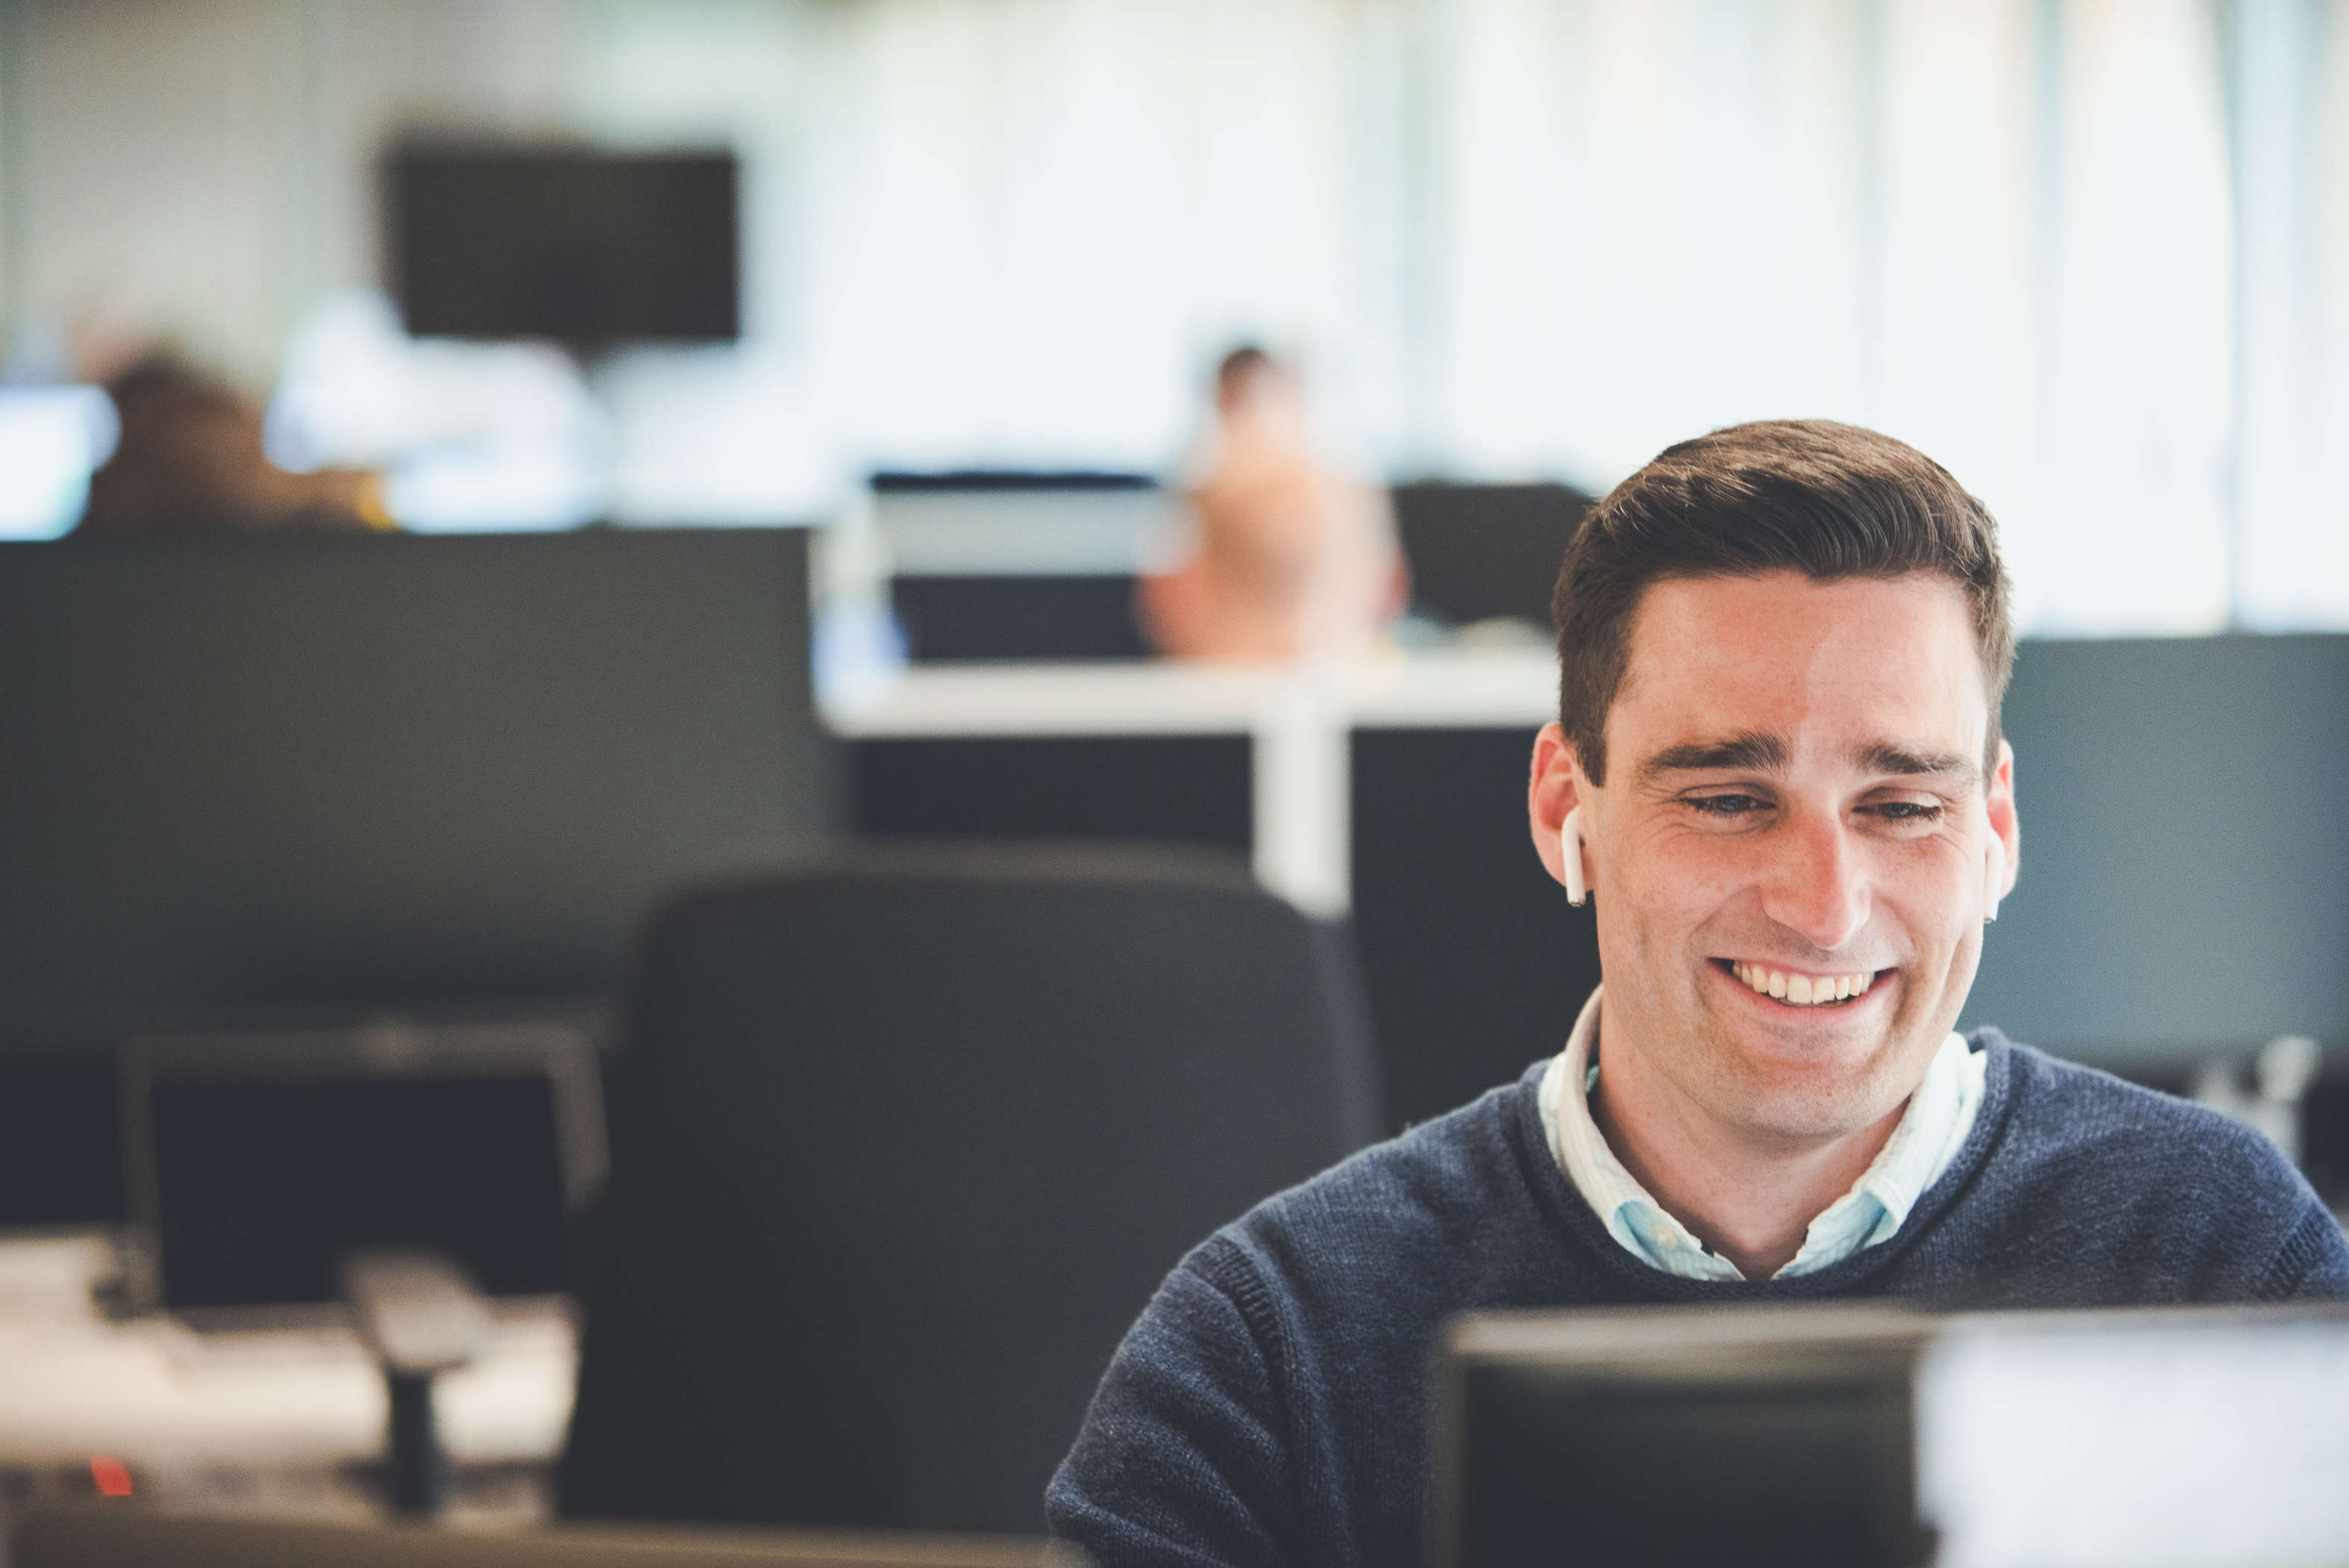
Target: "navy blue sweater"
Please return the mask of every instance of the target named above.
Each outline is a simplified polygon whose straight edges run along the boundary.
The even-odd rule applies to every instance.
[[[1947,1307],[2074,1306],[2349,1296],[2349,1243],[2304,1181],[2259,1135],[2202,1109],[2045,1056],[1985,1029],[1970,1043],[1988,1054],[1984,1105],[1964,1146],[1891,1239],[1806,1277],[1759,1283],[1687,1281],[1644,1265],[1613,1242],[1552,1158],[1535,1104],[1539,1070],[1266,1202],[1195,1249],[1165,1281],[1115,1356],[1076,1443],[1047,1493],[1050,1526],[1111,1568],[1144,1564],[1407,1565],[1419,1558],[1432,1349],[1442,1324],[1462,1310],[1901,1296]]]

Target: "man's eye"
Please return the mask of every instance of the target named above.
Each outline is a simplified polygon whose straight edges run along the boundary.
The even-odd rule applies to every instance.
[[[1914,801],[1890,801],[1879,803],[1866,809],[1886,819],[1898,821],[1917,821],[1936,820],[1940,814],[1941,809],[1938,804]]]
[[[1689,797],[1686,803],[1702,813],[1724,817],[1737,816],[1764,809],[1764,803],[1757,798],[1741,794],[1724,794],[1710,796]]]

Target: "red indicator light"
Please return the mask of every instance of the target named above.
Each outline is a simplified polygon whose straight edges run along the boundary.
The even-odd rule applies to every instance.
[[[92,1480],[98,1491],[106,1497],[129,1497],[133,1493],[132,1475],[120,1461],[108,1456],[93,1455],[88,1461]]]

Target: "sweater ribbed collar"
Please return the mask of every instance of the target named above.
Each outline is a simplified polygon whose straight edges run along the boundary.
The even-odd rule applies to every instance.
[[[1895,1235],[1923,1192],[1955,1160],[1981,1106],[1986,1061],[1953,1032],[1936,1053],[1885,1145],[1848,1190],[1812,1220],[1797,1254],[1774,1277],[1792,1278],[1816,1272]],[[1595,1123],[1587,1097],[1599,1078],[1598,1050],[1603,987],[1587,1001],[1563,1050],[1538,1080],[1537,1100],[1547,1140],[1560,1166],[1619,1245],[1653,1268],[1691,1279],[1736,1281],[1743,1277],[1727,1259],[1714,1253],[1678,1220],[1623,1166]]]
[[[1982,1057],[1983,1091],[1972,1126],[1946,1168],[1926,1188],[1894,1236],[1810,1274],[1765,1281],[1686,1279],[1650,1266],[1617,1243],[1561,1168],[1548,1140],[1538,1104],[1540,1081],[1554,1057],[1538,1060],[1506,1094],[1499,1107],[1504,1130],[1531,1198],[1559,1242],[1636,1295],[1660,1301],[1800,1300],[1866,1295],[1869,1282],[1928,1237],[1984,1169],[2013,1114],[2013,1047],[1998,1030],[1985,1027],[1965,1037],[1968,1049]]]

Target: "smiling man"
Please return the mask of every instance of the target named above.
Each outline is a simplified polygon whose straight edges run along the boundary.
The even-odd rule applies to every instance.
[[[1534,844],[1553,878],[1595,900],[1602,977],[1559,1055],[1475,1102],[1263,1203],[1185,1258],[1120,1348],[1048,1501],[1052,1525],[1109,1568],[1135,1564],[1408,1564],[1419,1557],[1431,1352],[1444,1320],[1465,1309],[1910,1297],[1938,1305],[2059,1306],[2349,1296],[2349,1243],[2302,1178],[2259,1136],[2207,1112],[1982,1032],[1951,1033],[2021,852],[2013,758],[1997,718],[2014,645],[1992,521],[1945,470],[1899,441],[1839,424],[1785,422],[1739,427],[1670,449],[1595,507],[1570,547],[1557,589],[1561,717],[1537,738],[1528,801]]]

